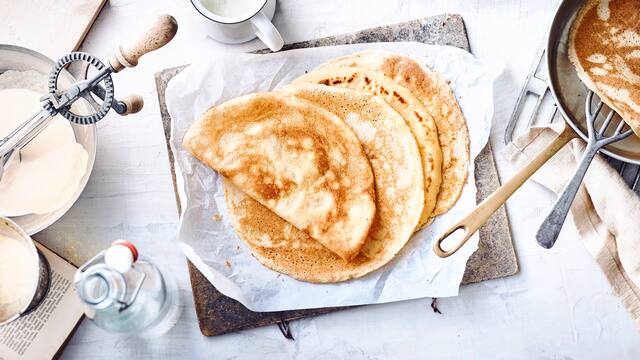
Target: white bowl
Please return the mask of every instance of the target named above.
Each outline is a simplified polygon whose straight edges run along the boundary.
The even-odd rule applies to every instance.
[[[29,235],[34,234],[46,228],[62,217],[73,205],[77,200],[84,189],[89,179],[95,160],[97,143],[96,142],[96,129],[95,125],[83,125],[71,124],[77,141],[88,153],[89,157],[85,174],[82,178],[78,187],[73,197],[63,206],[58,210],[45,214],[32,214],[10,218],[16,223]],[[16,46],[0,44],[0,73],[9,70],[15,70],[19,71],[34,70],[47,75],[56,63],[40,53],[28,49]],[[60,85],[64,87],[72,84],[76,80],[67,72],[63,72],[59,78]],[[84,100],[76,102],[80,107],[80,111],[87,113],[92,110],[91,105]],[[34,109],[34,113],[40,110]],[[42,186],[46,186],[45,182]]]

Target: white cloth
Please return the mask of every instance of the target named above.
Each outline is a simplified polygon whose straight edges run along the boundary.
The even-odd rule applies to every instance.
[[[640,198],[633,192],[618,173],[598,154],[593,161],[571,207],[572,218],[581,239],[590,253],[594,256],[615,292],[629,312],[638,326],[640,326]],[[560,192],[573,174],[585,146],[582,140],[574,139],[533,175],[532,179],[556,193]],[[562,123],[547,127],[533,127],[515,140],[504,151],[505,157],[513,164],[520,168],[558,136],[566,125]]]

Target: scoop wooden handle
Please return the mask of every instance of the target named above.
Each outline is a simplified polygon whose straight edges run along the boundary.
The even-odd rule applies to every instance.
[[[116,73],[127,67],[133,67],[137,65],[139,59],[145,54],[158,49],[162,47],[172,40],[176,33],[178,27],[176,19],[173,16],[164,14],[158,17],[146,31],[137,38],[130,42],[119,46],[115,53],[109,61],[109,62]]]
[[[444,258],[451,256],[461,248],[469,239],[493,214],[497,210],[501,207],[514,192],[557,152],[573,138],[575,137],[575,133],[568,126],[558,137],[527,164],[519,170],[511,179],[506,182],[478,205],[474,210],[444,233],[434,244],[434,251],[439,257]],[[442,249],[442,242],[458,230],[464,231],[463,238],[452,248],[448,250]]]

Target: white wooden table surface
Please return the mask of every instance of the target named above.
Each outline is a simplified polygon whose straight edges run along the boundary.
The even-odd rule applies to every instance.
[[[203,337],[198,329],[185,261],[173,242],[178,220],[154,83],[153,73],[165,68],[188,63],[194,59],[216,53],[249,51],[263,46],[257,41],[237,46],[220,45],[200,33],[191,18],[189,0],[109,0],[81,49],[105,59],[120,39],[127,38],[132,25],[140,25],[152,15],[167,12],[177,17],[181,27],[175,40],[167,48],[143,58],[138,68],[114,76],[118,94],[140,93],[147,104],[138,116],[127,118],[110,117],[99,124],[97,161],[91,180],[81,199],[63,219],[36,237],[75,262],[82,261],[117,237],[134,240],[141,250],[178,278],[184,311],[178,325],[163,337],[152,340],[119,337],[102,331],[85,319],[61,355],[63,359],[149,359],[182,358],[193,359],[256,358],[351,359],[471,358],[640,358],[640,334],[607,283],[596,264],[583,247],[570,224],[566,226],[556,247],[547,251],[535,245],[534,232],[554,198],[537,184],[528,183],[510,200],[507,206],[521,269],[517,276],[463,287],[459,297],[439,300],[442,316],[431,312],[428,299],[365,307],[292,323],[295,342],[284,339],[275,325],[214,338]],[[540,46],[558,0],[462,0],[456,1],[280,0],[274,21],[288,43],[448,12],[463,14],[475,56],[504,63],[507,69],[496,85],[495,114],[491,140],[503,180],[514,171],[499,155],[504,128],[535,53]]]

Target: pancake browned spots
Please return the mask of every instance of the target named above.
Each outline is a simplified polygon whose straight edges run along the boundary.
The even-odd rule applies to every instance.
[[[422,104],[436,124],[439,141],[442,151],[442,183],[433,214],[434,216],[445,212],[455,204],[463,190],[469,171],[470,158],[469,145],[469,135],[465,119],[448,82],[436,71],[426,66],[419,61],[404,55],[378,50],[370,50],[332,60],[322,68],[347,67],[364,68],[381,73],[411,92]]]
[[[319,282],[337,282],[361,276],[380,267],[393,258],[409,239],[420,218],[424,204],[424,194],[421,159],[417,144],[403,118],[380,98],[358,91],[312,84],[306,84],[299,86],[288,86],[282,91],[320,106],[334,113],[353,129],[362,144],[373,171],[376,190],[376,213],[369,234],[360,254],[348,262],[336,256],[300,231],[295,231],[284,221],[238,190],[225,183],[225,197],[235,230],[248,245],[253,255],[265,266],[301,280]]]
[[[393,92],[393,96],[397,98],[400,103],[405,104],[406,104],[406,100],[399,94],[395,91]],[[421,117],[420,120],[422,120]]]
[[[295,80],[293,84],[311,83],[324,84],[331,84],[336,79],[346,79],[351,77],[355,78],[351,83],[345,82],[330,86],[336,86],[366,92],[372,95],[378,95],[402,116],[416,139],[422,157],[425,183],[425,204],[420,224],[425,224],[429,219],[436,205],[441,182],[442,170],[442,154],[438,137],[438,132],[434,121],[419,100],[409,91],[388,78],[376,72],[366,69],[351,67],[329,67],[314,70]],[[415,111],[420,116],[414,116]]]
[[[220,173],[253,198],[345,259],[349,259],[357,254],[364,243],[375,214],[375,193],[371,168],[360,143],[352,130],[333,114],[311,103],[298,99],[270,93],[258,93],[234,99],[211,109],[189,129],[183,141],[183,146],[197,158]]]

